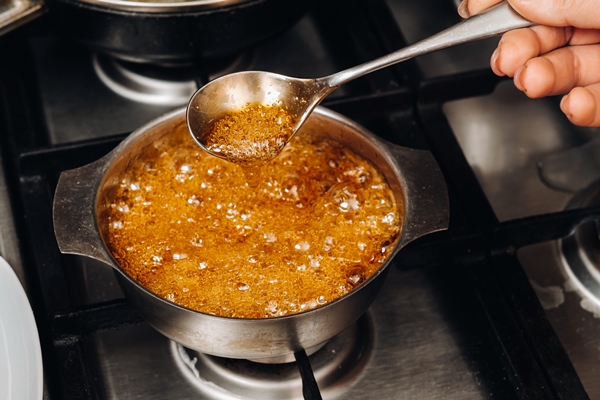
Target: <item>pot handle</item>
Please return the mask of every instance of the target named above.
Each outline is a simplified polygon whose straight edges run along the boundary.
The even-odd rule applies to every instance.
[[[79,168],[62,172],[59,178],[54,197],[53,210],[53,217],[54,229],[59,248],[62,253],[82,255],[93,258],[113,266],[113,262],[104,245],[96,222],[95,209],[96,194],[106,162],[103,158],[95,162]]]
[[[448,229],[449,223],[449,202],[446,184],[442,173],[436,161],[431,152],[423,150],[417,150],[390,144],[389,148],[395,161],[403,175],[406,194],[404,195],[411,200],[406,202],[404,231],[397,249],[399,249],[416,239],[427,234]]]

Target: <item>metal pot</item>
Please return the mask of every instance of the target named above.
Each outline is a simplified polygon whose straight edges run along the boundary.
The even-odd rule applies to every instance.
[[[445,183],[433,156],[428,152],[400,147],[384,141],[357,124],[340,115],[319,106],[301,128],[324,133],[374,163],[385,176],[403,208],[404,219],[400,237],[390,257],[374,275],[348,294],[319,308],[289,316],[260,319],[240,319],[208,315],[179,306],[152,293],[128,276],[118,265],[108,251],[103,238],[104,211],[111,203],[111,188],[118,184],[118,174],[136,154],[142,148],[155,139],[170,132],[185,122],[185,110],[181,109],[162,116],[135,131],[110,153],[94,163],[61,174],[55,193],[53,215],[56,236],[61,252],[83,255],[102,261],[114,268],[116,275],[125,294],[148,323],[169,338],[187,347],[209,354],[233,358],[262,359],[286,356],[302,349],[314,349],[351,325],[366,311],[378,292],[385,278],[388,266],[394,255],[408,243],[426,234],[448,228],[449,207]]]
[[[51,20],[61,33],[97,51],[129,61],[144,62],[167,65],[191,63],[199,59],[209,59],[233,55],[252,47],[280,33],[295,24],[308,10],[311,0],[194,0],[186,1],[86,0],[48,0]]]
[[[47,11],[49,19],[60,33],[91,48],[96,51],[129,61],[169,65],[190,64],[202,60],[235,55],[264,41],[293,26],[309,9],[314,0],[21,0],[9,0],[8,11],[0,10],[0,34],[14,28]]]

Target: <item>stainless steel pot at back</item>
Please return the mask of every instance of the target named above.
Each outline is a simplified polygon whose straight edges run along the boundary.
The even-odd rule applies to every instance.
[[[205,314],[182,307],[150,292],[126,274],[115,261],[108,250],[103,237],[106,209],[112,203],[111,195],[118,184],[118,175],[144,146],[162,136],[174,131],[176,127],[185,124],[185,109],[180,109],[165,115],[136,130],[108,155],[89,165],[62,173],[56,189],[54,203],[54,223],[56,236],[61,252],[86,256],[99,260],[113,267],[124,293],[147,322],[164,335],[185,346],[208,354],[233,358],[266,359],[286,356],[299,350],[317,347],[354,323],[367,309],[377,294],[385,278],[387,268],[396,253],[408,243],[426,234],[448,228],[449,208],[445,183],[434,158],[429,152],[404,148],[382,140],[351,120],[319,106],[302,128],[326,134],[376,165],[386,178],[403,209],[399,211],[404,215],[400,237],[390,256],[377,272],[361,285],[346,295],[319,308],[297,314],[275,318],[247,319],[222,317]]]
[[[132,62],[166,65],[201,65],[209,60],[238,55],[289,29],[306,14],[313,0],[197,0],[188,1],[86,0],[47,0],[50,4],[50,20],[59,33],[85,45],[98,52]]]

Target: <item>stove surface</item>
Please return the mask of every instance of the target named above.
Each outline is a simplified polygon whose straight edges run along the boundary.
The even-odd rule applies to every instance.
[[[592,141],[597,130],[573,128],[559,113],[557,99],[530,100],[489,71],[488,60],[498,39],[493,38],[427,55],[377,72],[350,83],[332,93],[322,104],[351,118],[388,141],[408,147],[431,150],[444,174],[450,191],[451,229],[422,238],[403,249],[392,263],[386,284],[368,313],[356,324],[309,357],[324,399],[600,399],[600,386],[594,378],[600,368],[600,305],[575,282],[561,259],[558,241],[570,233],[564,226],[573,227],[600,219],[598,206],[564,212],[578,190],[552,183],[575,182],[575,178],[556,176],[557,158]],[[164,337],[144,322],[125,298],[110,267],[87,258],[59,253],[52,225],[52,198],[60,172],[97,160],[117,145],[125,136],[148,121],[185,104],[152,104],[125,98],[106,86],[93,67],[98,54],[57,35],[44,18],[38,24],[0,38],[0,51],[10,56],[0,63],[0,222],[0,253],[15,267],[31,298],[45,358],[45,399],[206,399],[302,399],[301,380],[294,364],[271,367],[192,354]],[[454,0],[326,0],[286,32],[249,51],[234,68],[264,70],[300,77],[321,77],[366,61],[428,36],[460,21]],[[185,70],[185,79],[198,75],[192,70]],[[215,69],[210,78],[229,70]],[[340,353],[348,359],[332,362]]]
[[[573,127],[559,112],[557,99],[530,100],[515,89],[510,81],[499,85],[493,93],[487,96],[451,102],[445,105],[444,109],[462,147],[499,219],[506,220],[566,210],[569,204],[585,187],[574,186],[584,172],[573,168],[585,148],[597,138],[598,129]],[[573,274],[571,267],[560,250],[560,241],[551,241],[520,248],[518,256],[531,282],[550,321],[571,359],[590,397],[594,399],[600,398],[600,384],[596,378],[600,364],[600,298],[591,295]],[[564,154],[570,157],[567,165],[561,165],[562,182],[570,182],[570,186],[556,186],[544,179],[548,169],[554,167],[553,159]],[[600,282],[600,276],[596,272],[594,282]],[[596,169],[596,179],[600,178],[600,170]],[[592,163],[588,163],[589,168],[596,168]],[[575,254],[580,250],[571,249]]]
[[[464,343],[464,326],[444,323],[449,320],[456,321],[461,305],[450,293],[440,294],[438,288],[448,276],[442,271],[424,271],[418,270],[403,272],[393,268],[382,291],[368,313],[368,325],[372,330],[370,338],[360,338],[367,341],[353,369],[324,382],[327,371],[313,366],[324,399],[370,399],[374,396],[384,399],[404,398],[445,399],[488,398],[489,393],[500,393],[507,385],[501,378],[489,380],[498,366],[485,360],[486,350],[484,345]],[[183,399],[302,399],[298,373],[295,367],[287,381],[283,377],[284,366],[278,367],[279,378],[277,387],[268,386],[269,381],[247,377],[248,381],[235,385],[246,389],[242,395],[218,384],[225,379],[206,374],[197,379],[190,373],[182,373],[182,363],[175,345],[146,324],[141,324],[129,329],[95,334],[90,344],[99,362],[97,379],[102,382],[103,398],[135,399],[139,398],[154,399],[174,398]],[[334,340],[312,356],[313,361],[322,353],[336,352]],[[429,382],[426,386],[414,382]],[[471,340],[477,341],[475,333]]]

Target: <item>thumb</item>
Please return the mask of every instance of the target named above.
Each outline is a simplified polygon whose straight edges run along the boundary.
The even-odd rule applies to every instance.
[[[509,2],[517,12],[526,18],[539,24],[558,27],[571,26],[580,28],[595,29],[600,28],[600,8],[597,0],[509,0]]]

